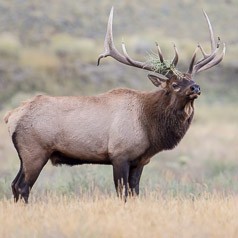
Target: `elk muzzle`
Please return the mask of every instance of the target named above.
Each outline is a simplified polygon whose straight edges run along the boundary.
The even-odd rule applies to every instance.
[[[200,87],[199,85],[195,84],[193,84],[190,88],[193,94],[194,93],[200,95],[201,92]]]
[[[194,84],[190,86],[190,92],[188,96],[189,96],[189,99],[196,99],[198,96],[199,95],[201,94],[201,90],[199,85],[194,83]]]

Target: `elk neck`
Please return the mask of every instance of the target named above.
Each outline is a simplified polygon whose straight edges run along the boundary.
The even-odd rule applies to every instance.
[[[156,91],[145,94],[144,98],[143,113],[143,119],[144,125],[149,133],[148,136],[154,151],[154,153],[158,153],[159,151],[172,149],[178,144],[185,134],[189,127],[191,123],[193,116],[194,112],[193,107],[193,101],[189,101],[184,98],[179,98],[174,95],[167,94],[164,90]]]

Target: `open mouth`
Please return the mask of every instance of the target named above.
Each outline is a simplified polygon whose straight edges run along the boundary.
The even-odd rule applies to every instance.
[[[196,93],[192,93],[188,95],[188,97],[190,100],[194,100],[194,99],[198,98],[198,96],[202,93],[200,92]]]

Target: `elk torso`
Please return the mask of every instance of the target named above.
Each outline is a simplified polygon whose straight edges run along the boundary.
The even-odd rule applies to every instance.
[[[171,104],[171,97],[160,90],[153,92],[143,92],[127,89],[117,89],[98,96],[84,97],[61,97],[37,96],[33,99],[25,103],[13,112],[14,116],[10,116],[9,121],[9,127],[12,132],[18,134],[24,132],[24,136],[21,140],[27,140],[27,146],[31,142],[33,148],[35,141],[48,151],[54,164],[61,163],[71,164],[94,163],[110,164],[112,159],[122,156],[126,156],[129,161],[137,160],[143,163],[148,163],[150,157],[162,150],[173,148],[181,140],[189,126],[193,113],[188,116],[184,110],[185,104],[182,108],[179,103],[179,108],[174,107],[175,103]],[[21,128],[23,124],[25,128]]]

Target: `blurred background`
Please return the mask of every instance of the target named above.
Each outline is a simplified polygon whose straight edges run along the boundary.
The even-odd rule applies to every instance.
[[[187,69],[193,52],[199,41],[209,51],[209,32],[201,9],[206,10],[214,29],[215,35],[220,36],[222,41],[227,44],[227,53],[222,63],[215,67],[198,75],[196,79],[202,89],[202,94],[195,104],[195,117],[192,125],[182,142],[172,151],[164,152],[154,157],[149,165],[145,167],[141,183],[143,194],[151,190],[174,194],[181,193],[187,196],[199,194],[203,191],[215,191],[227,193],[238,193],[238,187],[238,66],[238,35],[235,26],[238,15],[238,0],[212,0],[208,1],[176,0],[172,1],[162,0],[129,0],[116,1],[102,0],[52,0],[44,1],[30,0],[0,0],[0,113],[1,119],[7,111],[19,105],[21,101],[40,93],[52,95],[92,95],[104,92],[116,87],[128,87],[140,90],[154,90],[153,86],[147,78],[147,72],[142,70],[128,67],[120,64],[111,58],[103,59],[100,66],[96,66],[98,55],[102,52],[108,17],[112,4],[114,8],[114,41],[120,50],[122,38],[126,43],[129,54],[134,58],[142,61],[146,61],[150,53],[155,51],[155,41],[158,41],[162,49],[165,59],[173,58],[173,51],[172,42],[176,43],[180,57],[178,68],[182,71]],[[47,164],[36,183],[33,193],[44,193],[48,191],[54,191],[60,193],[79,194],[83,192],[92,192],[96,189],[105,193],[110,193],[114,191],[111,166],[84,165],[72,168],[66,166],[57,168]],[[19,169],[19,159],[8,135],[6,126],[1,120],[0,127],[0,197],[11,197],[10,184]]]

